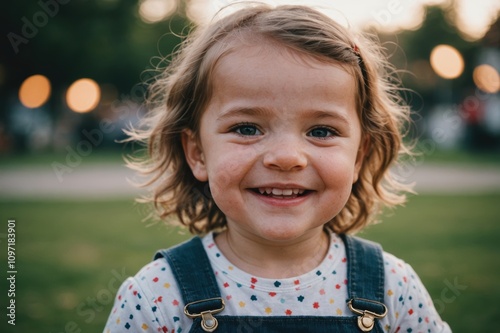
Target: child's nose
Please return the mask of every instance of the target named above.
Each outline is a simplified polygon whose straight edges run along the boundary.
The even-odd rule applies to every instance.
[[[307,157],[304,151],[303,146],[298,140],[294,140],[290,138],[285,138],[269,145],[263,159],[264,166],[270,168],[285,171],[301,170],[307,166]]]

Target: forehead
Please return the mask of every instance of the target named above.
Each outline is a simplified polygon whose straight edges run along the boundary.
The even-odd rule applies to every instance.
[[[210,83],[213,87],[213,97],[225,97],[217,94],[221,89],[228,90],[236,90],[235,93],[242,95],[258,94],[263,97],[269,94],[269,98],[278,99],[280,93],[291,95],[286,97],[304,97],[305,92],[309,100],[318,95],[327,95],[333,98],[347,98],[354,101],[355,97],[355,81],[350,66],[341,64],[335,61],[292,49],[280,43],[269,39],[253,37],[249,40],[233,42],[232,45],[226,44],[226,51],[218,59],[213,69]]]
[[[266,36],[258,32],[254,33],[250,30],[248,31],[236,31],[229,34],[219,41],[214,44],[207,53],[206,60],[206,64],[213,67],[212,69],[216,69],[223,60],[231,55],[240,57],[251,56],[255,56],[264,57],[269,56],[274,57],[278,56],[292,58],[299,63],[313,67],[318,64],[323,65],[341,66],[345,71],[354,75],[353,69],[351,65],[337,61],[319,53],[315,53],[290,45],[273,37]]]

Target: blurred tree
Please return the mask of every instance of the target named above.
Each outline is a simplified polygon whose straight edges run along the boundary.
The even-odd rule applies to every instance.
[[[63,104],[62,95],[65,89],[75,80],[84,77],[89,77],[100,83],[109,83],[115,86],[121,94],[130,94],[132,87],[141,82],[141,73],[153,67],[151,63],[153,57],[169,54],[180,41],[179,35],[189,23],[183,14],[176,13],[169,20],[154,24],[143,23],[138,14],[138,0],[41,0],[37,1],[13,1],[6,3],[7,10],[0,11],[0,25],[3,38],[3,46],[0,55],[0,122],[4,120],[9,101],[17,92],[23,80],[34,74],[42,74],[48,77],[52,85],[52,95],[50,101],[50,111],[54,117]]]

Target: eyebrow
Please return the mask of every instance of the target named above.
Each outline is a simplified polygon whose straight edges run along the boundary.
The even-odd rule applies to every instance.
[[[271,112],[265,108],[257,107],[253,108],[243,107],[238,107],[230,109],[217,117],[217,120],[223,120],[229,118],[243,115],[256,116],[270,116]],[[346,125],[350,125],[350,123],[346,117],[346,116],[341,113],[333,111],[317,110],[306,111],[302,112],[301,111],[301,115],[306,114],[308,117],[316,119],[333,119],[341,122]]]
[[[313,110],[311,116],[312,118],[323,119],[327,118],[328,119],[334,119],[343,123],[346,125],[350,125],[350,123],[346,117],[346,116],[341,113],[333,111],[315,110]]]
[[[269,116],[271,112],[270,111],[260,107],[251,108],[245,107],[236,107],[224,112],[216,118],[218,119],[216,120],[224,120],[224,119],[243,115],[258,116]]]

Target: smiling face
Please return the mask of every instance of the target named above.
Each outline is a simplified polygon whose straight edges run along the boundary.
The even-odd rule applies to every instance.
[[[219,60],[213,72],[213,94],[200,120],[199,136],[195,137],[187,130],[183,135],[183,144],[186,157],[195,177],[200,181],[208,181],[213,199],[226,217],[229,230],[245,237],[267,242],[286,242],[321,234],[324,224],[331,220],[345,205],[351,192],[352,185],[357,179],[363,155],[360,151],[361,129],[356,110],[354,79],[346,70],[333,62],[324,62],[268,42],[239,46]]]

